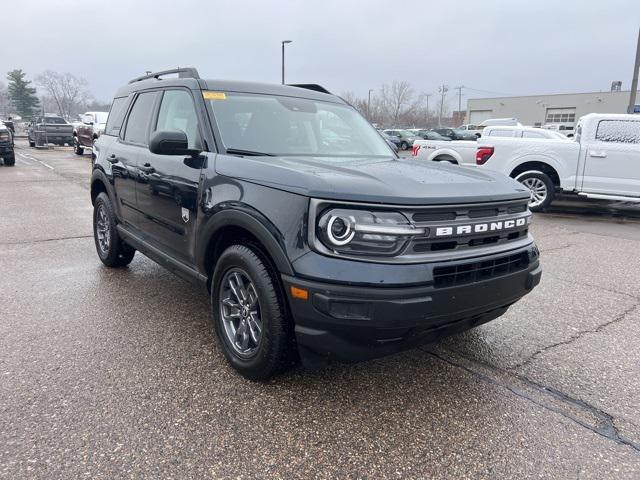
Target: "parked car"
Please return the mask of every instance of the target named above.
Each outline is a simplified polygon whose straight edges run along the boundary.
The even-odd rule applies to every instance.
[[[41,146],[47,144],[56,144],[61,146],[65,144],[73,145],[73,127],[61,117],[56,115],[48,114],[44,116],[38,116],[33,119],[29,125],[28,132],[28,141],[30,147]]]
[[[488,126],[523,126],[516,118],[491,118],[493,119],[488,119],[480,123],[479,127],[483,129]]]
[[[446,141],[440,140],[419,140],[415,142],[412,151],[413,156],[430,161],[445,161],[451,163],[467,166],[477,166],[476,161],[476,155],[478,140],[459,140],[451,141],[448,137]],[[529,127],[497,126],[489,126],[484,129],[483,138],[493,138],[500,137],[517,139],[538,138],[545,139],[571,141],[559,133],[549,130],[542,130],[538,128]]]
[[[472,134],[479,138],[482,134],[483,127],[479,126],[480,125],[468,124],[464,124],[457,128],[457,130],[466,132],[467,133]]]
[[[379,131],[379,132],[387,142],[394,146],[395,150],[397,151],[402,143],[402,139],[398,136],[388,134],[383,131]]]
[[[1,120],[0,123],[3,123],[11,132],[13,137],[14,136],[15,138],[15,126],[11,116],[6,119],[7,120]]]
[[[420,130],[416,132],[416,136],[420,139],[430,140],[445,141],[451,141],[451,138],[445,136],[438,133],[434,131],[428,130]],[[415,141],[414,144],[415,147]]]
[[[554,131],[564,135],[569,138],[572,138],[574,135],[574,126],[569,124],[546,124],[541,127],[543,129]]]
[[[78,155],[82,155],[85,148],[92,148],[95,141],[104,131],[108,114],[108,112],[87,112],[81,116],[82,123],[76,127],[74,137],[74,152]]]
[[[530,208],[535,211],[542,211],[551,204],[556,192],[570,193],[589,198],[640,203],[640,115],[606,114],[589,114],[581,118],[577,124],[575,140],[521,139],[483,136],[478,143],[476,162],[483,169],[489,169],[504,173],[519,181],[531,190]]]
[[[401,129],[387,129],[383,132],[389,135],[398,137],[401,140],[400,147],[401,150],[407,150],[413,146],[413,142],[416,140],[416,136],[411,132]]]
[[[104,133],[96,142],[91,184],[95,244],[99,259],[110,268],[129,264],[138,250],[209,293],[211,304],[211,319],[224,355],[236,371],[253,380],[267,379],[299,357],[306,366],[323,365],[330,361],[359,361],[385,355],[480,325],[502,315],[512,304],[532,290],[542,278],[538,250],[529,232],[529,190],[503,174],[400,159],[374,129],[351,105],[317,85],[291,86],[200,79],[196,69],[176,69],[136,78],[117,91]],[[350,141],[347,145],[323,142],[323,127],[336,124]],[[162,78],[179,72],[179,78]]]
[[[12,132],[10,128],[8,128],[4,122],[0,122],[0,159],[1,157],[5,166],[11,166],[15,165],[14,141],[14,137]]]
[[[475,140],[478,138],[475,134],[464,131],[451,128],[438,128],[431,130],[441,135],[449,138],[452,140]]]

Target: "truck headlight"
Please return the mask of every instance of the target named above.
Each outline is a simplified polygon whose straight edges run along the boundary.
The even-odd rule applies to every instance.
[[[416,228],[412,226],[406,217],[399,212],[385,211],[377,211],[333,208],[326,211],[320,215],[317,226],[318,237],[324,246],[335,253],[368,256],[393,256],[401,253],[407,243],[412,237],[424,235],[428,232],[425,228]]]

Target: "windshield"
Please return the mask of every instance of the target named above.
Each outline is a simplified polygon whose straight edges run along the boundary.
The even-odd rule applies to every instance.
[[[369,123],[351,107],[346,105],[300,98],[267,95],[232,93],[219,93],[213,98],[208,100],[212,108],[225,148],[231,150],[254,152],[280,156],[291,155],[324,156],[395,156],[389,146]]]

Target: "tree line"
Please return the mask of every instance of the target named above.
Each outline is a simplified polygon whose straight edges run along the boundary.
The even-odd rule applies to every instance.
[[[378,89],[370,89],[366,98],[359,97],[351,91],[342,92],[341,97],[355,108],[372,123],[382,128],[432,128],[438,126],[458,126],[448,105],[447,90],[436,95],[416,92],[415,88],[407,81],[394,81],[390,84],[384,84]]]
[[[27,120],[38,113],[54,113],[70,120],[85,111],[105,111],[109,110],[109,105],[95,100],[87,88],[87,81],[70,73],[63,73],[47,70],[36,76],[33,82],[27,79],[27,73],[20,69],[16,69],[7,73],[7,85],[0,81],[0,116],[7,117],[13,115],[18,115]],[[36,87],[40,88],[40,96]]]

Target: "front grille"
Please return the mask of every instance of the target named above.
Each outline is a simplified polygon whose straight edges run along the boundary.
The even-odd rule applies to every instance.
[[[480,223],[489,225],[500,224],[506,221],[528,216],[527,200],[506,202],[498,204],[494,203],[471,205],[461,205],[441,206],[409,210],[404,212],[416,227],[429,229],[430,234],[420,237],[415,237],[407,246],[404,252],[410,255],[427,254],[431,252],[456,251],[486,247],[515,241],[526,238],[528,234],[528,222],[513,228],[484,229],[487,231],[478,231],[462,233],[455,232],[450,235],[439,236],[434,233],[440,227],[449,227],[456,228],[462,225],[473,225]]]
[[[472,283],[506,275],[525,269],[529,266],[529,256],[527,252],[501,257],[489,260],[485,260],[449,266],[436,267],[434,270],[434,287],[439,288],[448,287]]]

